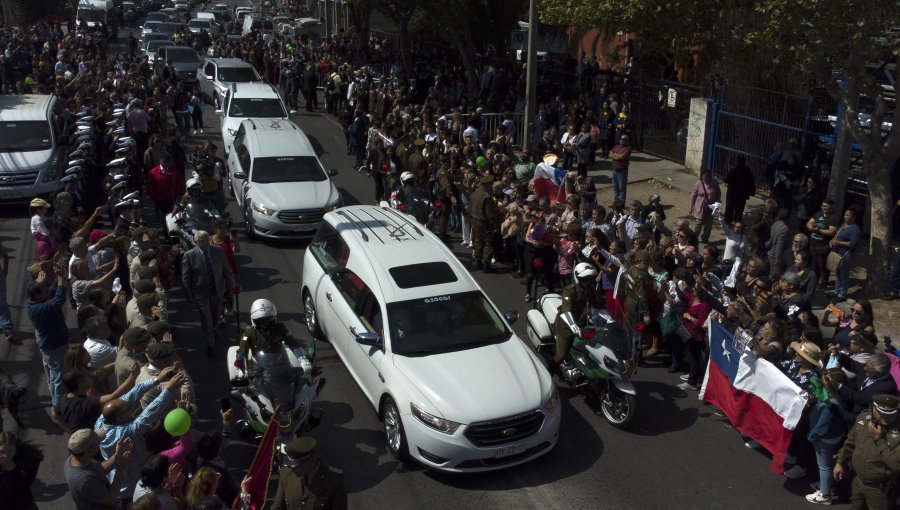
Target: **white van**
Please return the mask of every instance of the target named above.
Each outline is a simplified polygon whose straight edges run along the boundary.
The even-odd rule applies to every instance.
[[[275,26],[271,18],[267,18],[256,14],[249,14],[244,17],[243,24],[242,35],[247,36],[252,30],[256,30],[262,33],[273,33],[275,30]]]
[[[65,131],[64,120],[54,112],[58,101],[57,96],[41,95],[0,95],[0,201],[26,201],[38,195],[49,196],[59,188],[58,180],[65,169],[67,139],[62,135]]]

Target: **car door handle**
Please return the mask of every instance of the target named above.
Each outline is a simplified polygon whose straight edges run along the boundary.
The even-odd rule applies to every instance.
[[[357,335],[357,331],[355,326],[350,326],[349,330],[354,337]]]
[[[330,292],[326,292],[326,297],[330,303],[332,300],[332,294]]]

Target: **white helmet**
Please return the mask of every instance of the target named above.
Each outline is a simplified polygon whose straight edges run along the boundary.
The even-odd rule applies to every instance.
[[[585,262],[581,262],[575,266],[573,273],[576,281],[580,283],[596,277],[597,271],[594,266],[589,263]]]
[[[401,174],[400,178],[401,182],[405,184],[406,183],[415,179],[415,175],[412,172],[406,171]]]
[[[251,321],[255,321],[259,319],[270,317],[274,319],[277,315],[277,310],[273,302],[267,299],[258,299],[253,302],[250,311],[250,315]]]
[[[198,188],[201,187],[201,181],[196,178],[192,178],[187,181],[186,186],[188,189],[196,187]]]

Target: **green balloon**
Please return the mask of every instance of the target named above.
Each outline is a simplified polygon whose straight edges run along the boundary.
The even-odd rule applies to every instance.
[[[167,414],[164,420],[164,428],[170,435],[176,437],[181,436],[188,432],[191,426],[191,418],[189,414],[185,409],[179,408],[175,408]]]
[[[483,156],[478,156],[476,159],[476,164],[478,167],[482,167],[486,165],[487,163],[487,159]]]

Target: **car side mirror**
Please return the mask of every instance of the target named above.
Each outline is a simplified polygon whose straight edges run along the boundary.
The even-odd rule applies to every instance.
[[[358,344],[367,346],[380,348],[382,345],[382,341],[380,336],[374,333],[366,332],[360,332],[355,335],[355,339]]]
[[[503,313],[504,318],[506,319],[507,323],[512,324],[516,322],[519,318],[520,314],[517,310],[512,310]]]
[[[239,171],[241,170],[234,172],[234,178],[238,179],[242,179],[242,180],[247,178],[247,174],[243,171]]]
[[[338,170],[334,168],[330,169],[329,169],[327,173],[330,177],[333,177],[337,175],[338,174]]]

